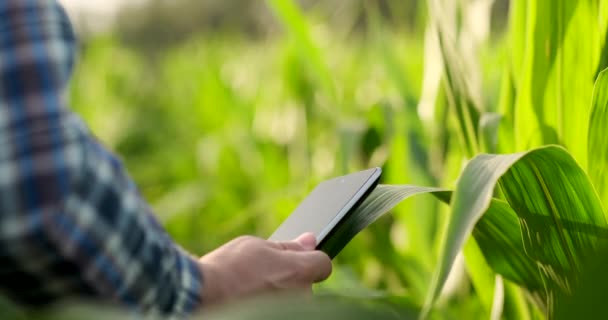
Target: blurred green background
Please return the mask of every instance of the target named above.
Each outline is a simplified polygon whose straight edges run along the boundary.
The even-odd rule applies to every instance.
[[[447,105],[440,80],[442,67],[438,45],[429,26],[427,2],[415,0],[298,1],[297,6],[291,1],[156,0],[122,8],[110,29],[100,32],[80,27],[81,55],[71,86],[71,107],[85,119],[99,139],[122,157],[131,174],[171,235],[189,251],[201,255],[244,233],[266,238],[319,181],[377,165],[384,168],[383,183],[453,187],[465,157],[457,141],[453,123],[445,111]],[[335,261],[334,275],[317,289],[321,292],[335,292],[341,295],[386,298],[398,296],[400,304],[422,305],[436,263],[438,230],[445,219],[447,207],[425,196],[409,200],[356,237]],[[486,112],[496,110],[507,47],[505,43],[509,6],[508,0],[467,2],[456,23],[470,36],[466,49],[477,58],[468,62],[484,71],[471,81]],[[442,306],[454,319],[484,314],[459,260]]]

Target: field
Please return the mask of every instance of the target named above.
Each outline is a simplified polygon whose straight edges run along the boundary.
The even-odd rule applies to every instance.
[[[201,255],[242,233],[267,237],[317,183],[327,178],[375,166],[384,168],[382,184],[401,185],[378,194],[381,204],[393,206],[386,196],[396,192],[423,192],[415,186],[437,187],[447,191],[412,197],[360,233],[335,260],[333,277],[315,289],[320,294],[339,296],[390,310],[387,317],[425,314],[438,319],[566,319],[577,313],[578,299],[598,289],[582,275],[600,276],[594,271],[586,272],[606,235],[608,137],[605,133],[607,119],[608,75],[599,72],[608,65],[608,51],[605,46],[608,6],[600,0],[572,1],[529,0],[500,5],[485,0],[420,2],[412,25],[390,23],[379,6],[366,5],[364,27],[356,30],[337,26],[316,10],[304,10],[291,1],[272,0],[265,2],[281,30],[262,38],[228,30],[197,34],[161,50],[135,46],[120,39],[120,30],[86,39],[70,92],[71,105],[105,144],[121,156],[141,190],[171,235],[188,250]],[[380,205],[363,214],[374,215]]]

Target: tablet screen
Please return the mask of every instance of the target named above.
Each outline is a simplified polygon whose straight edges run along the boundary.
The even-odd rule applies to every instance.
[[[269,240],[280,241],[285,241],[292,240],[303,233],[308,232],[312,232],[317,238],[317,243],[320,243],[325,237],[353,207],[360,199],[366,195],[371,188],[375,187],[381,172],[379,168],[371,169],[325,181],[319,184],[299,205],[274,233]]]

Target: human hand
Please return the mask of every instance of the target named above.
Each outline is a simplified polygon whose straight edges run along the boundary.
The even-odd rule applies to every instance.
[[[331,273],[331,260],[325,253],[315,250],[316,240],[313,234],[304,234],[294,240],[287,242],[275,242],[249,236],[238,237],[199,259],[203,276],[203,305],[216,304],[261,293],[292,290],[312,290],[312,284],[326,279]]]

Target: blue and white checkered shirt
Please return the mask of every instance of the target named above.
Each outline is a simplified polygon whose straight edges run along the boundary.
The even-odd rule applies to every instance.
[[[200,304],[202,276],[194,259],[176,245],[159,225],[120,162],[91,136],[86,127],[68,108],[65,99],[65,89],[70,77],[76,45],[73,30],[63,9],[55,0],[0,0],[0,291],[17,301],[30,305],[46,304],[68,297],[89,297],[117,301],[138,311],[159,313],[170,316],[182,316]]]

